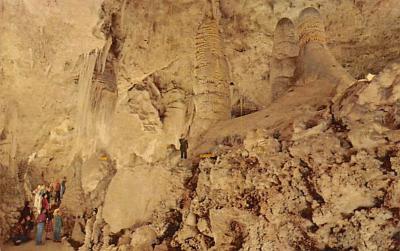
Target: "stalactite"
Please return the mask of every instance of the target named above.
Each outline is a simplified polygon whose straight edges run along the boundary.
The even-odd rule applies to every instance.
[[[83,64],[79,79],[80,91],[79,99],[80,107],[80,116],[78,130],[80,142],[88,154],[94,153],[98,148],[105,147],[109,141],[109,133],[110,123],[111,123],[117,97],[116,77],[112,57],[110,54],[103,65],[105,51],[94,51],[86,56]],[[110,45],[106,44],[109,49]]]
[[[90,99],[92,85],[92,81],[95,65],[97,58],[97,53],[98,52],[94,51],[84,56],[82,67],[79,76],[79,82],[78,80],[79,90],[78,105],[79,109],[77,123],[78,137],[78,141],[77,145],[80,146],[86,147],[87,141],[91,138],[92,126],[91,120]]]

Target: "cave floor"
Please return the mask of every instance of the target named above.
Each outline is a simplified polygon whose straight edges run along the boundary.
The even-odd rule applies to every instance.
[[[27,251],[32,251],[36,250],[45,251],[52,251],[56,250],[61,251],[71,251],[75,250],[71,247],[66,246],[63,244],[59,243],[55,243],[51,241],[46,242],[45,244],[40,246],[36,246],[34,241],[30,241],[27,243],[25,243],[19,246],[15,246],[11,244],[6,245],[2,248],[0,248],[0,251]]]

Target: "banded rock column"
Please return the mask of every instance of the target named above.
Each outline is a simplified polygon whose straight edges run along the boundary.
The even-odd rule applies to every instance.
[[[293,23],[289,18],[283,18],[279,20],[276,26],[274,34],[274,39],[271,63],[270,78],[270,93],[271,95],[270,100],[272,101],[283,95],[294,83],[295,79],[294,78],[296,67],[296,63],[297,57],[299,53],[299,48],[297,39],[295,31],[295,27]]]
[[[321,79],[324,84],[336,86],[340,89],[347,87],[355,81],[342,67],[336,60],[327,47],[327,40],[324,23],[320,14],[315,8],[310,7],[303,10],[299,16],[297,29],[299,36],[300,51],[298,63],[298,69],[300,76],[300,81],[303,83],[309,83]]]
[[[196,37],[196,74],[197,82],[193,85],[194,97],[195,113],[190,133],[192,137],[200,135],[208,129],[214,124],[219,121],[229,119],[230,115],[229,87],[228,83],[229,75],[227,62],[224,55],[221,38],[219,33],[218,22],[213,18],[206,18],[199,27]]]

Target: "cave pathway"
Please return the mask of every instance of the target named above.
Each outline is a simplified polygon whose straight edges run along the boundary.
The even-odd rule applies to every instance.
[[[32,240],[28,242],[20,245],[21,246],[15,246],[11,244],[5,245],[2,249],[0,246],[0,251],[40,251],[56,251],[54,250],[61,251],[71,251],[75,250],[73,248],[60,243],[55,243],[51,241],[47,241],[44,245],[38,246],[35,245],[35,242],[36,241]]]

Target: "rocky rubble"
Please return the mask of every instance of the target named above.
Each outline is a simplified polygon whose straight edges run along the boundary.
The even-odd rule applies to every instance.
[[[184,194],[178,208],[153,215],[150,221],[119,233],[118,244],[100,250],[125,250],[130,247],[134,250],[163,250],[161,246],[183,250],[397,250],[399,246],[398,237],[400,229],[399,198],[398,189],[400,185],[397,129],[392,126],[398,118],[395,112],[391,113],[391,125],[382,116],[382,107],[394,107],[395,96],[400,83],[397,79],[399,64],[393,64],[371,82],[357,82],[349,88],[330,106],[315,112],[311,117],[296,118],[307,122],[303,128],[298,127],[289,138],[282,139],[280,135],[261,128],[249,131],[242,140],[227,140],[216,148],[217,158],[201,160],[188,187],[189,202]],[[358,128],[365,131],[364,135],[351,136]],[[365,118],[375,118],[375,124],[363,122]],[[370,137],[374,137],[374,145],[358,143],[371,141]],[[389,94],[381,90],[389,87],[393,90]],[[361,110],[363,116],[357,116]],[[387,128],[383,133],[381,127]]]
[[[188,243],[201,243],[202,235],[212,237],[215,243],[213,250],[396,250],[400,247],[398,242],[399,224],[399,209],[394,191],[399,184],[398,169],[398,148],[397,129],[393,130],[396,119],[394,110],[390,115],[384,114],[383,118],[391,117],[390,124],[382,118],[383,107],[395,107],[394,89],[398,88],[397,77],[399,64],[393,64],[370,83],[364,82],[356,83],[345,92],[337,102],[315,114],[321,113],[327,115],[305,127],[302,131],[294,131],[291,139],[284,139],[260,129],[248,133],[244,139],[243,144],[227,147],[218,156],[216,160],[202,161],[199,167],[200,171],[195,196],[189,209],[197,223],[197,231],[185,239],[179,239],[182,231],[187,231],[185,224],[178,233],[177,238],[186,250],[204,250]],[[374,118],[375,123],[364,123],[367,117]],[[392,90],[389,94],[383,91],[386,87]],[[318,133],[305,134],[315,129]],[[365,133],[359,134],[358,129]]]

